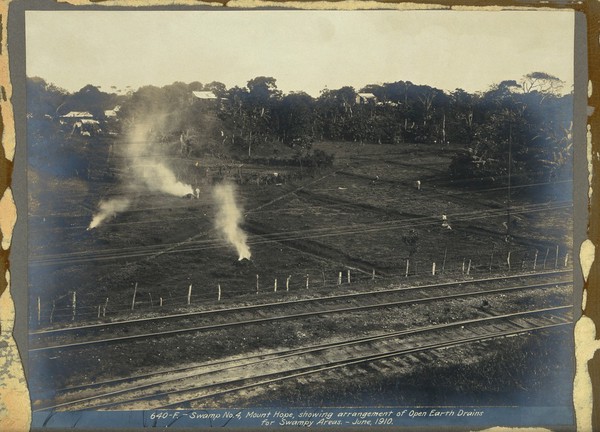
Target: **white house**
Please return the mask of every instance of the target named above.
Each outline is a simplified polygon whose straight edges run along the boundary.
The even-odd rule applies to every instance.
[[[90,136],[95,135],[101,132],[100,124],[97,120],[91,119],[79,119],[74,123],[71,131],[71,135],[75,134],[79,134],[83,136]]]
[[[216,100],[218,99],[216,95],[211,91],[192,91],[193,95],[196,99],[205,100]]]
[[[64,115],[60,116],[61,119],[70,120],[89,119],[93,119],[93,115],[90,113],[86,111],[79,112],[77,111],[72,111]]]
[[[59,124],[62,125],[71,126],[80,121],[84,119],[93,120],[94,118],[92,114],[86,111],[72,111],[68,113],[59,117]]]
[[[375,95],[371,93],[358,93],[356,96],[356,102],[357,104],[361,104],[376,103],[377,99]]]
[[[105,110],[104,112],[104,116],[108,119],[112,119],[116,118],[118,113],[120,109],[120,105],[116,105],[112,110]]]

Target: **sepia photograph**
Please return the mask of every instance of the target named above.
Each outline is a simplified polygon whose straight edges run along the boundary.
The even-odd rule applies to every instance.
[[[25,14],[26,126],[27,234],[28,352],[25,366],[33,413],[32,428],[214,427],[409,428],[532,426],[567,428],[573,426],[573,351],[574,291],[573,203],[575,11],[333,11],[209,10],[26,10]]]

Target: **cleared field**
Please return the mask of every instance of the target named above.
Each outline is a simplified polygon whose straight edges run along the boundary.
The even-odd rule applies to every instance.
[[[255,166],[242,172],[236,198],[244,212],[244,229],[249,235],[252,262],[239,264],[235,252],[222,238],[215,226],[217,211],[208,181],[202,188],[199,199],[188,199],[152,193],[136,195],[128,209],[97,229],[85,231],[99,200],[120,195],[122,187],[110,182],[48,176],[31,177],[30,240],[30,288],[33,296],[40,296],[46,323],[54,300],[53,321],[71,317],[69,292],[77,291],[81,317],[93,317],[95,308],[110,299],[104,315],[127,310],[137,282],[140,306],[149,306],[162,297],[164,306],[186,297],[189,284],[194,286],[194,300],[211,298],[220,283],[223,298],[255,293],[258,274],[260,289],[271,290],[277,277],[281,288],[288,277],[291,290],[305,286],[307,275],[311,287],[335,285],[340,272],[352,271],[354,279],[371,276],[399,277],[406,275],[407,259],[409,276],[431,275],[434,261],[437,273],[463,273],[470,266],[469,272],[509,272],[508,255],[510,251],[511,270],[569,265],[570,226],[561,222],[570,219],[571,203],[567,198],[535,203],[517,192],[512,198],[512,239],[506,242],[506,190],[497,188],[478,192],[450,184],[445,172],[454,150],[426,145],[391,146],[323,143],[317,147],[336,155],[333,168],[299,174],[297,166],[286,169],[298,178],[279,184],[258,184],[244,181],[260,167]],[[233,163],[219,165],[207,159],[207,171],[233,172],[231,182],[240,174]],[[264,175],[279,171],[283,167],[262,166]],[[442,215],[446,214],[452,230],[442,226]],[[183,172],[198,161],[183,161]],[[420,191],[413,183],[422,180]]]
[[[454,181],[447,176],[447,168],[456,149],[430,145],[367,145],[348,143],[318,143],[316,147],[336,156],[332,168],[310,169],[281,165],[242,164],[235,161],[175,159],[169,161],[180,181],[199,186],[199,198],[170,196],[157,193],[132,193],[114,178],[102,178],[101,171],[114,169],[115,158],[94,158],[87,177],[60,177],[47,170],[30,169],[29,239],[30,243],[30,327],[49,328],[206,309],[211,307],[282,301],[302,297],[371,290],[401,284],[434,283],[555,268],[562,269],[572,266],[571,235],[571,198],[546,185],[516,185],[511,196],[511,237],[506,238],[507,188]],[[451,320],[484,310],[492,303],[500,309],[516,305],[561,305],[568,300],[570,288],[558,288],[534,294],[454,302],[442,305],[412,307],[375,316],[369,311],[344,315],[345,328],[334,319],[310,318],[274,330],[264,327],[239,333],[234,330],[219,330],[204,336],[175,336],[166,341],[138,344],[101,353],[94,351],[75,356],[82,369],[66,377],[62,364],[73,356],[65,353],[58,357],[33,356],[36,370],[50,371],[47,376],[34,375],[32,381],[43,391],[44,387],[86,379],[110,378],[117,370],[123,375],[160,365],[165,367],[197,361],[200,349],[205,360],[281,347],[299,346],[309,340],[371,333],[383,325],[393,327]],[[247,235],[252,260],[238,261],[237,252],[224,240],[215,223],[219,211],[212,194],[214,184],[222,181],[236,183],[236,200],[243,213],[242,229]],[[131,201],[128,208],[97,228],[86,230],[100,201],[128,193]],[[451,229],[441,223],[445,214]]]

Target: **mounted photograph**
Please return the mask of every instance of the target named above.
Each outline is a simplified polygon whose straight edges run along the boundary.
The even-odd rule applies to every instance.
[[[573,292],[573,156],[575,11],[474,11],[126,10],[73,10],[27,10],[25,14],[26,120],[27,221],[28,361],[25,365],[35,428],[208,427],[450,427],[481,428],[494,426],[567,428],[573,425]]]

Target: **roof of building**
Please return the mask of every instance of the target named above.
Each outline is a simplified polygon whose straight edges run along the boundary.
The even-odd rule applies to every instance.
[[[192,92],[195,98],[201,99],[216,100],[217,96],[211,91],[194,91]]]
[[[373,99],[377,97],[374,94],[370,93],[358,93],[357,95],[362,98],[369,99]]]
[[[95,125],[100,124],[99,121],[92,119],[82,119],[78,122],[85,125],[91,125],[91,124]]]
[[[82,112],[72,111],[60,117],[65,118],[93,118],[93,116],[91,113],[87,112]]]

